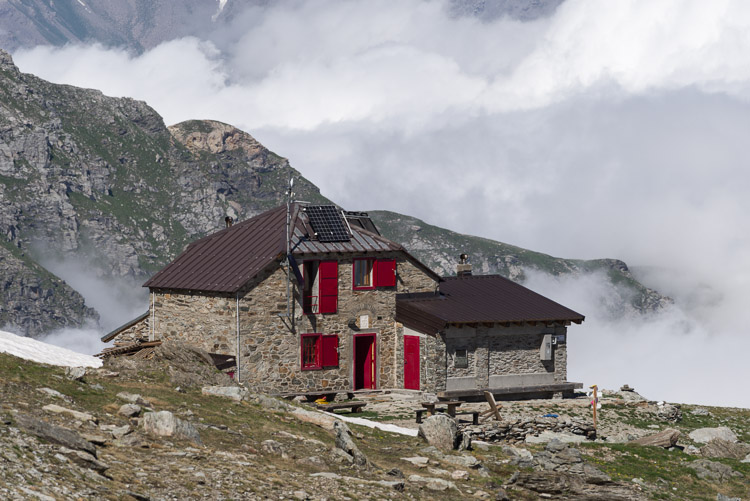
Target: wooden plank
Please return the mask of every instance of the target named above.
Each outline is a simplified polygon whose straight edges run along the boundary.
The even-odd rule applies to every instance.
[[[492,393],[488,391],[484,391],[484,396],[490,408],[489,410],[482,413],[482,420],[484,421],[492,417],[494,417],[498,421],[502,421],[498,410],[498,406],[496,402]]]

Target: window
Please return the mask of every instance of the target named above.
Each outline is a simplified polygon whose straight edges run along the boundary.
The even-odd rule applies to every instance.
[[[338,335],[324,335],[317,333],[301,334],[301,370],[310,370],[335,367],[339,366],[338,355]]]
[[[374,287],[373,276],[373,265],[375,261],[372,259],[355,259],[353,267],[354,268],[353,277],[353,289],[371,289]]]
[[[468,368],[468,354],[466,349],[456,349],[455,353],[454,368]]]
[[[337,261],[306,261],[304,264],[304,282],[302,303],[303,307],[303,312],[307,314],[330,313],[336,313],[337,309],[338,287],[338,265]]]
[[[379,259],[363,258],[361,259],[354,259],[353,270],[353,290],[361,290],[372,289],[376,287],[394,287],[396,284],[396,259]]]

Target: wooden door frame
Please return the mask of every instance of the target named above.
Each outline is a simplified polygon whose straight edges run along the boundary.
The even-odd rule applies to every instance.
[[[373,355],[373,360],[372,362],[374,374],[374,380],[373,378],[374,388],[361,388],[364,389],[376,389],[379,387],[378,382],[378,366],[377,345],[377,333],[373,332],[371,333],[362,333],[353,335],[352,350],[353,363],[352,366],[352,388],[356,391],[357,363],[357,339],[359,338],[372,337]]]

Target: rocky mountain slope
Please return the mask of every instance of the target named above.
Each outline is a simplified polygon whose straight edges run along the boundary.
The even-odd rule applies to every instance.
[[[152,360],[115,359],[99,369],[61,369],[0,354],[0,498],[9,500],[88,499],[136,500],[161,499],[217,499],[379,500],[383,499],[610,500],[734,500],[747,495],[750,476],[750,417],[748,410],[655,404],[631,392],[604,393],[595,438],[588,398],[502,403],[501,418],[474,427],[464,418],[456,425],[444,414],[425,419],[422,437],[395,433],[340,421],[348,416],[318,412],[309,404],[281,401],[240,388],[206,361],[208,355],[177,345],[161,345]],[[415,433],[414,410],[421,407],[414,394],[358,393],[369,409],[357,416],[386,425],[410,426]],[[440,439],[459,429],[469,450],[454,450]],[[573,433],[541,431],[570,425],[576,423]]]
[[[525,281],[529,272],[536,271],[553,276],[573,275],[578,276],[590,273],[600,273],[607,276],[611,294],[610,302],[606,305],[606,310],[613,317],[659,310],[672,303],[671,299],[639,283],[624,262],[616,259],[581,260],[559,258],[496,241],[474,236],[461,234],[428,224],[416,218],[387,211],[371,211],[370,215],[385,236],[402,244],[419,259],[444,276],[453,275],[460,254],[467,253],[475,274],[500,274],[520,283]]]
[[[109,47],[120,47],[136,52],[147,50],[163,42],[187,36],[195,36],[212,41],[221,46],[242,30],[236,30],[238,23],[247,22],[247,8],[262,9],[274,3],[267,0],[62,0],[0,0],[0,47],[12,52],[20,48],[28,48],[38,45],[51,45],[60,46],[71,43],[100,43]],[[455,16],[471,16],[487,21],[506,16],[522,20],[530,20],[550,15],[563,0],[500,0],[489,2],[485,0],[450,0],[449,10]]]
[[[291,167],[288,161],[263,147],[248,134],[224,123],[194,120],[167,127],[159,115],[143,102],[104,96],[99,91],[52,84],[17,70],[8,54],[0,51],[0,205],[0,327],[36,336],[56,327],[80,325],[97,314],[85,305],[82,297],[43,267],[46,258],[85,261],[87,269],[103,277],[129,277],[141,281],[175,257],[191,241],[223,226],[225,214],[242,220],[282,203],[289,176],[295,176],[297,197],[312,202],[328,202],[318,189]],[[497,272],[522,281],[526,267],[554,274],[605,270],[613,283],[623,284],[622,310],[650,311],[663,305],[667,300],[633,280],[624,263],[612,260],[592,261],[561,260],[497,242],[456,234],[403,215],[380,212],[372,214],[386,236],[404,244],[437,270],[451,275],[457,255],[467,252],[479,273]]]
[[[222,226],[226,214],[243,220],[282,202],[287,179],[293,174],[298,180],[295,190],[308,201],[325,201],[318,189],[291,168],[287,160],[267,150],[248,134],[221,123],[193,120],[167,128],[158,114],[144,103],[129,99],[109,98],[94,90],[56,85],[18,71],[7,53],[0,51],[0,200],[0,236],[2,253],[3,301],[0,318],[34,336],[53,326],[78,325],[94,313],[84,307],[82,298],[46,273],[39,272],[45,284],[22,286],[34,272],[32,256],[74,256],[89,263],[89,268],[104,276],[145,278],[180,252],[188,242]],[[9,252],[21,253],[26,261],[4,257]],[[50,294],[53,284],[66,294]],[[38,307],[40,297],[48,299],[45,308]]]

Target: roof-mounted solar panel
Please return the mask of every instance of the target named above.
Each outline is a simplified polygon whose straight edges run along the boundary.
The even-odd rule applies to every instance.
[[[346,242],[350,241],[350,232],[339,210],[334,205],[310,205],[305,208],[305,211],[308,216],[310,224],[317,238],[321,242]]]

